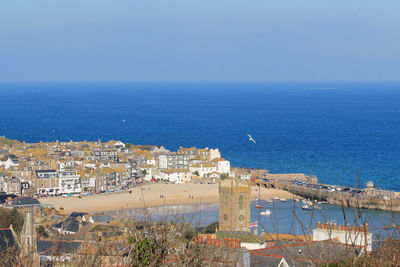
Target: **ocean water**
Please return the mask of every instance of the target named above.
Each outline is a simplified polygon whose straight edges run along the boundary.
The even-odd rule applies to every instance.
[[[315,209],[312,211],[301,209],[303,203],[290,200],[286,202],[275,201],[272,203],[268,203],[262,200],[260,204],[264,205],[264,209],[268,209],[272,212],[270,216],[259,216],[260,209],[255,208],[259,201],[251,201],[251,222],[258,222],[259,228],[264,228],[266,232],[271,233],[293,234],[300,235],[308,234],[308,230],[316,228],[318,222],[325,223],[335,223],[338,225],[361,225],[368,222],[370,231],[377,235],[384,235],[393,230],[392,225],[400,219],[399,213],[393,213],[385,211],[367,210],[359,210],[352,208],[342,208],[338,206],[322,204],[317,204],[322,210]],[[148,219],[152,221],[165,220],[173,220],[178,223],[183,222],[189,222],[195,226],[205,226],[213,222],[219,221],[219,203],[210,203],[212,204],[182,205],[174,205],[158,207],[148,207],[146,213],[144,209],[139,208],[131,209],[106,212],[107,214],[115,216],[121,216],[127,218],[135,218],[139,220],[144,220]],[[389,227],[384,230],[384,226]],[[145,216],[143,214],[149,214]]]
[[[9,138],[29,142],[64,140],[105,140],[114,139],[135,144],[153,144],[162,145],[174,151],[180,146],[217,147],[232,165],[267,169],[274,173],[287,172],[299,172],[316,175],[320,181],[334,184],[355,185],[355,171],[361,170],[360,184],[363,188],[367,180],[373,180],[377,187],[400,191],[400,83],[348,83],[340,82],[294,83],[132,83],[120,84],[114,83],[0,84],[0,134]],[[248,141],[247,133],[251,134],[257,143]]]

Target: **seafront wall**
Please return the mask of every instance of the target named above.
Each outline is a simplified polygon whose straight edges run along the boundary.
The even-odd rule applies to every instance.
[[[380,196],[373,196],[357,194],[353,196],[353,195],[349,193],[337,192],[329,192],[325,190],[315,188],[299,186],[294,184],[280,183],[276,183],[276,186],[287,191],[299,196],[309,199],[313,200],[326,201],[330,204],[363,209],[383,210],[400,212],[400,199],[396,198],[388,198],[386,199]]]

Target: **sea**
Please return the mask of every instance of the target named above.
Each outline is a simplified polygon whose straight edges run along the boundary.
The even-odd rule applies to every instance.
[[[176,150],[180,147],[200,147],[219,148],[223,157],[229,160],[232,166],[267,169],[270,173],[303,173],[317,176],[320,182],[364,187],[367,181],[372,180],[376,187],[391,190],[400,190],[400,83],[388,82],[282,82],[256,83],[208,82],[172,83],[0,83],[0,136],[27,142],[83,140],[97,141],[120,140],[125,143],[162,145],[171,150]],[[257,143],[250,142],[247,134],[251,135]]]
[[[0,136],[27,142],[84,140],[93,141],[107,141],[112,139],[133,144],[160,145],[174,151],[181,147],[200,147],[219,148],[223,157],[229,160],[232,166],[265,169],[272,173],[303,173],[317,176],[320,182],[332,184],[363,187],[370,179],[377,188],[400,191],[400,82],[244,82],[137,83],[0,83]],[[272,209],[271,217],[260,217],[252,202],[252,221],[259,221],[271,232],[303,234],[298,218],[314,227],[318,221],[344,223],[343,210],[339,207],[322,204],[323,209],[314,213],[302,210],[298,203],[290,202],[265,203],[265,208]],[[218,220],[218,205],[189,206],[179,205],[166,213],[170,218],[175,213],[181,214],[202,225]],[[376,229],[383,225],[390,225],[396,215],[386,212],[364,211],[362,216]],[[347,219],[349,223],[358,217],[357,211],[349,209]],[[125,211],[132,216],[143,216],[143,209]],[[162,206],[151,213],[160,216],[165,213]],[[250,142],[248,134],[252,136],[257,143]]]
[[[361,225],[368,224],[370,232],[374,233],[376,240],[384,237],[396,231],[400,218],[400,214],[396,212],[392,212],[373,210],[361,210],[320,203],[314,203],[319,209],[306,210],[302,209],[303,203],[294,201],[293,199],[288,199],[283,202],[277,199],[271,203],[261,200],[255,200],[250,202],[250,221],[253,223],[257,221],[259,232],[276,233],[286,234],[305,235],[312,234],[312,229],[316,228],[318,223],[344,225]],[[126,209],[106,212],[106,214],[122,218],[134,218],[141,221],[167,221],[177,223],[190,223],[196,227],[203,227],[211,223],[219,221],[219,203],[197,203],[199,204],[175,205],[171,205],[155,207]],[[271,210],[271,216],[264,216],[260,215],[260,211]],[[257,208],[256,205],[263,205],[262,209]],[[254,227],[250,230],[254,233]]]

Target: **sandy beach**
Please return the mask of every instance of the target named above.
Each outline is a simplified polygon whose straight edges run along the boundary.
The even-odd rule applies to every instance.
[[[153,184],[131,189],[132,193],[127,191],[112,193],[78,197],[53,197],[41,198],[40,202],[46,204],[53,204],[56,209],[63,207],[66,213],[75,211],[95,213],[94,212],[110,211],[124,209],[149,207],[169,205],[184,204],[214,203],[219,201],[218,184]],[[284,198],[288,199],[293,198],[293,194],[282,190],[261,188],[260,194],[262,199],[266,199],[274,197]],[[259,197],[258,187],[252,187],[252,200]],[[189,195],[194,197],[189,199]],[[160,197],[163,194],[164,198]]]

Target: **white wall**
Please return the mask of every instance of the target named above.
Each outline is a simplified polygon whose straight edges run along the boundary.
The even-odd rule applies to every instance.
[[[339,230],[325,229],[317,228],[313,230],[313,241],[320,241],[332,239],[336,239],[337,238],[339,242],[350,245],[367,246],[367,252],[372,251],[372,233],[367,233],[365,239],[365,233],[362,231],[351,231]]]
[[[217,171],[222,174],[223,173],[228,173],[229,175],[230,171],[230,162],[228,161],[219,161],[217,167]]]

